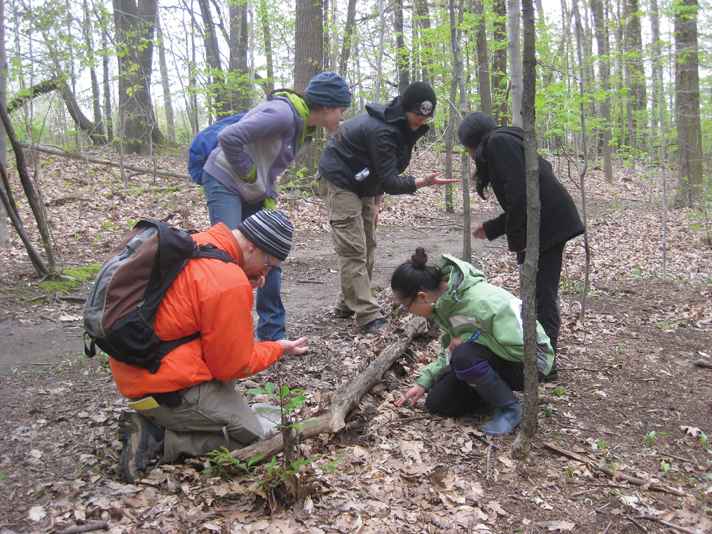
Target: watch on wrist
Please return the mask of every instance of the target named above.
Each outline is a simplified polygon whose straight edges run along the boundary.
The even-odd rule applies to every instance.
[[[427,174],[424,178],[423,176],[423,180],[426,185],[429,186],[433,185],[434,184],[430,183],[427,177]]]

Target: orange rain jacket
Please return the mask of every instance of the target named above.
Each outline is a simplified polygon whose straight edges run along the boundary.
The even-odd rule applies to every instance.
[[[177,348],[164,357],[157,373],[153,375],[143,367],[124,364],[110,357],[110,366],[118,389],[124,396],[134,399],[150,394],[175,391],[214,379],[225,381],[248,377],[269,367],[282,356],[282,346],[276,342],[254,342],[252,311],[254,297],[253,290],[243,269],[244,261],[238,242],[225,224],[219,223],[205,232],[192,235],[198,244],[212,243],[229,254],[237,261],[237,265],[214,259],[197,259],[189,261],[168,290],[157,311],[154,326],[160,339],[170,340],[201,332],[201,337]]]

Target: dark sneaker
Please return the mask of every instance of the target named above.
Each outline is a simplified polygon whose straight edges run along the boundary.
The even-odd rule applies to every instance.
[[[137,413],[126,411],[121,413],[119,420],[119,437],[123,444],[123,449],[119,464],[121,473],[126,482],[131,483],[145,474],[148,464],[162,453],[165,435],[165,428],[159,427]]]
[[[555,358],[551,369],[549,373],[544,379],[545,382],[555,382],[559,380],[558,374],[557,361]]]
[[[358,327],[358,329],[361,333],[372,334],[380,334],[383,329],[389,324],[384,318],[378,318],[364,325]]]
[[[338,308],[334,308],[334,315],[338,318],[344,319],[353,317],[355,313],[354,311],[350,310],[342,310]]]

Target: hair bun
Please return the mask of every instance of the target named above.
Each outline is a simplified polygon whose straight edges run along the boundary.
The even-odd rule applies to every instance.
[[[418,247],[415,252],[411,257],[411,261],[414,268],[420,269],[424,269],[427,263],[428,257],[423,247]]]

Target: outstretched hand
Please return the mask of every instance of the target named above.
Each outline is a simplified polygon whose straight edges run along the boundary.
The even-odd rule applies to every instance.
[[[486,239],[486,235],[482,224],[472,231],[473,238],[483,239]]]
[[[395,405],[400,407],[409,402],[411,406],[415,406],[415,405],[420,398],[426,391],[424,387],[418,384],[414,385],[405,395],[395,402]]]
[[[458,182],[461,180],[455,179],[440,178],[437,173],[433,173],[428,175],[427,176],[427,180],[430,184],[439,186]]]
[[[309,347],[305,345],[308,341],[308,337],[302,337],[293,341],[286,339],[276,341],[282,346],[283,350],[283,354],[290,355],[299,355],[303,354],[309,350]]]

